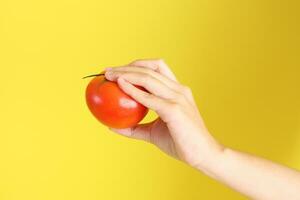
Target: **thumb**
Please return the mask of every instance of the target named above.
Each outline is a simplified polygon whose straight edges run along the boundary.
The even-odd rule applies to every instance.
[[[153,122],[149,122],[151,123],[140,124],[130,128],[121,129],[109,128],[112,131],[118,134],[131,138],[141,140],[143,140],[147,142],[151,142],[151,130]]]

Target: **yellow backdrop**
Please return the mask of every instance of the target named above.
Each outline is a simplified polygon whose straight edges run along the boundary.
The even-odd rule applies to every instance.
[[[183,1],[165,0],[142,1],[138,0],[53,0],[49,1],[31,0],[0,0],[0,200],[34,200],[125,199],[138,200],[167,199],[171,200],[192,199],[246,199],[243,196],[208,178],[180,162],[166,156],[153,146],[145,143],[131,140],[114,134],[95,120],[85,105],[84,93],[88,80],[81,80],[83,76],[100,71],[105,67],[127,63],[137,58],[163,57],[170,65],[180,81],[191,86],[200,109],[209,128],[215,137],[228,146],[257,154],[299,169],[300,165],[300,95],[299,24],[300,18],[298,1],[248,0],[244,1],[234,0],[187,0]],[[147,120],[154,118],[152,113]]]

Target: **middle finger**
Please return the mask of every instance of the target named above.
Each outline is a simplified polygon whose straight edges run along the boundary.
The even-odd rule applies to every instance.
[[[143,87],[151,93],[162,98],[169,99],[175,99],[178,95],[176,92],[167,86],[162,82],[151,75],[149,74],[139,72],[135,72],[119,71],[110,70],[105,73],[105,75],[108,80],[115,81],[120,77],[135,85],[138,85]]]

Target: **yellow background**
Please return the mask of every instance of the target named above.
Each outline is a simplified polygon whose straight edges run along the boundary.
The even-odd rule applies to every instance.
[[[153,146],[113,134],[95,120],[85,105],[84,90],[89,80],[81,80],[82,76],[101,71],[104,67],[125,64],[137,58],[162,57],[167,61],[180,80],[192,88],[201,111],[209,128],[215,137],[228,146],[254,153],[296,168],[300,169],[300,62],[299,58],[300,34],[299,24],[300,18],[299,1],[249,0],[244,1],[236,0],[191,0],[179,1],[153,0],[149,1],[133,0],[53,0],[49,1],[33,0],[0,0],[0,200],[89,199],[131,199],[135,200],[170,199],[246,199],[241,195],[210,179],[180,162],[166,156]]]

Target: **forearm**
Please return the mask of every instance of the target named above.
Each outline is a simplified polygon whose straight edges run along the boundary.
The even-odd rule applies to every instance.
[[[275,200],[290,199],[288,200],[300,199],[300,172],[289,168],[255,156],[230,149],[225,148],[219,155],[214,158],[214,161],[210,167],[205,169],[200,169],[210,176],[249,197],[255,199],[269,200],[270,199]]]

